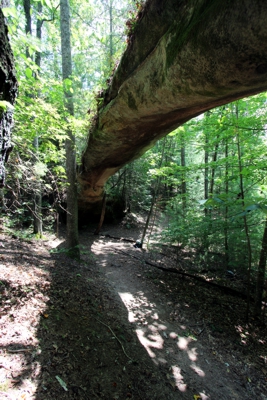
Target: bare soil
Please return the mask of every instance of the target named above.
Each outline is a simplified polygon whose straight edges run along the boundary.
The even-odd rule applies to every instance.
[[[64,236],[43,241],[25,241],[2,233],[0,239],[0,301],[0,399],[40,400],[69,399],[143,400],[164,399],[261,400],[267,399],[267,356],[266,327],[257,325],[255,321],[244,323],[245,301],[207,284],[179,274],[165,272],[149,265],[145,261],[156,265],[185,271],[194,272],[194,266],[187,252],[180,250],[179,254],[168,247],[149,250],[133,248],[133,243],[139,236],[143,221],[137,221],[137,225],[104,226],[104,235],[94,236],[92,227],[81,231],[82,259],[79,263],[68,258],[64,252]],[[218,278],[224,284],[223,278],[218,272],[204,276],[208,279]],[[238,286],[239,282],[230,282],[230,285]]]

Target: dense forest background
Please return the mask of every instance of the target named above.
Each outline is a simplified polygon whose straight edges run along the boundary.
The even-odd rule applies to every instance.
[[[142,240],[144,247],[157,238],[153,230],[153,220],[162,220],[161,242],[195,250],[200,270],[211,268],[214,263],[220,263],[230,276],[240,276],[247,282],[247,297],[256,296],[254,315],[260,316],[262,312],[262,300],[266,290],[265,273],[267,241],[266,123],[267,109],[265,92],[212,110],[184,124],[159,142],[141,158],[127,165],[111,178],[106,186],[107,206],[107,218],[115,220],[127,212],[143,214],[148,219]],[[58,220],[64,216],[66,207],[66,193],[68,186],[65,144],[70,141],[70,130],[75,140],[75,151],[78,173],[81,155],[86,143],[89,126],[101,98],[101,91],[107,87],[110,77],[127,45],[127,39],[134,29],[135,16],[143,5],[143,1],[113,0],[70,1],[71,29],[72,75],[68,78],[63,79],[60,29],[60,12],[58,3],[52,0],[32,1],[7,1],[3,10],[9,29],[19,83],[19,94],[15,109],[15,122],[13,130],[13,151],[10,155],[7,171],[6,187],[1,190],[2,219],[7,229],[21,236],[35,235],[41,237],[49,230],[58,228]],[[71,93],[74,108],[72,112],[66,105],[65,92]]]

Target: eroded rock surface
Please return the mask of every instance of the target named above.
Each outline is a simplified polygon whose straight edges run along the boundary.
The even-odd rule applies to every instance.
[[[214,107],[267,90],[267,3],[259,0],[239,0],[234,2],[222,0],[198,0],[194,1],[150,0],[139,15],[138,20],[127,49],[109,87],[103,94],[102,103],[90,131],[87,147],[83,155],[83,165],[79,178],[81,185],[81,198],[84,203],[92,203],[101,200],[104,185],[108,178],[124,165],[139,157],[159,139],[190,119]]]

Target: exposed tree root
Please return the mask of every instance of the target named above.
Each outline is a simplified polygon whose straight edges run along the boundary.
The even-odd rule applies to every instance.
[[[241,292],[235,289],[221,285],[217,283],[210,281],[209,281],[204,278],[197,275],[191,274],[175,268],[165,268],[163,267],[146,260],[125,252],[121,250],[115,249],[118,253],[119,252],[136,259],[146,264],[147,265],[154,267],[161,270],[165,272],[175,273],[183,276],[197,280],[205,284],[207,284],[216,288],[224,292],[233,296],[238,297],[245,300],[247,299],[247,294]],[[252,296],[251,298],[252,302],[254,300]]]

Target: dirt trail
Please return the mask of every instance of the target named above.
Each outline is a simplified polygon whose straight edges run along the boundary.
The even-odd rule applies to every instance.
[[[236,372],[238,364],[234,354],[228,354],[227,350],[217,349],[215,341],[207,330],[205,319],[200,318],[183,299],[177,299],[177,304],[164,293],[158,289],[148,277],[153,274],[163,278],[164,273],[151,268],[131,256],[142,258],[144,250],[134,248],[132,244],[103,237],[94,242],[91,249],[96,256],[96,263],[105,276],[108,283],[127,311],[129,323],[137,336],[141,346],[145,347],[147,354],[147,363],[152,363],[160,370],[165,372],[165,381],[170,382],[168,398],[195,399],[249,399],[256,398],[252,388],[247,384],[245,376]],[[158,399],[163,399],[162,395],[158,394]],[[262,393],[262,399],[266,398]],[[175,395],[172,390],[176,390]]]
[[[13,238],[4,234],[0,236],[0,261],[1,267],[0,290],[0,399],[23,400],[92,400],[96,399],[113,400],[192,400],[205,399],[214,400],[251,399],[267,400],[267,356],[266,329],[244,323],[242,314],[245,307],[243,301],[221,293],[201,283],[179,275],[166,273],[145,264],[144,259],[169,267],[172,259],[161,256],[158,252],[135,249],[130,241],[117,240],[106,236],[93,236],[93,229],[81,231],[82,259],[80,263],[70,260],[64,252],[64,234],[60,240],[53,237],[46,242]],[[127,229],[122,225],[105,227],[111,236],[138,239],[141,227],[141,223],[139,229]]]

